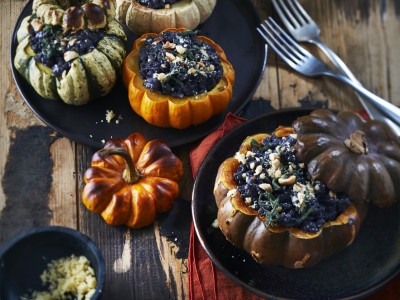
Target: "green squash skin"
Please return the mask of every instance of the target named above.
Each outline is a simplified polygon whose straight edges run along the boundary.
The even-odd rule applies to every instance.
[[[111,89],[114,85],[116,81],[116,75],[114,70],[106,55],[96,49],[89,53],[82,56],[81,55],[81,59],[87,74],[87,79],[85,79],[89,81],[89,93],[97,98],[106,95]]]
[[[82,80],[82,78],[86,78],[87,74],[80,57],[72,62],[70,71],[60,78],[57,78],[57,89],[58,93],[63,101],[68,104],[74,105],[78,105],[86,99],[90,97],[89,88],[89,80]]]
[[[125,56],[121,54],[123,54],[124,52],[125,46],[122,42],[121,44],[119,37],[110,36],[106,36],[98,43],[97,48],[98,50],[106,55],[108,59],[111,63],[114,69],[117,74],[120,74],[121,69],[120,67],[122,64]]]
[[[60,99],[67,104],[74,105],[83,105],[93,100],[106,95],[111,91],[115,84],[121,69],[122,63],[126,53],[125,48],[127,39],[122,27],[118,22],[114,21],[109,22],[106,32],[106,36],[100,41],[95,50],[75,59],[71,63],[71,69],[58,78],[49,72],[49,68],[34,60],[35,53],[31,48],[29,43],[30,39],[28,28],[32,16],[27,16],[21,23],[20,27],[17,32],[18,45],[14,59],[14,65],[16,69],[31,85],[40,96],[46,99]]]
[[[14,60],[14,65],[17,70],[28,82],[30,81],[29,74],[29,64],[32,57],[32,56],[27,53],[27,47],[29,47],[29,38],[27,37],[21,41],[18,45],[16,50],[16,54]]]
[[[29,64],[29,75],[31,79],[30,81],[32,86],[43,98],[48,99],[58,99],[55,76],[42,70],[41,68],[48,68],[37,62],[36,62],[34,58],[31,58]]]
[[[30,22],[32,16],[26,16],[22,21],[19,29],[17,32],[17,40],[19,43],[28,36],[29,36],[29,32],[28,30],[29,26],[29,22]]]

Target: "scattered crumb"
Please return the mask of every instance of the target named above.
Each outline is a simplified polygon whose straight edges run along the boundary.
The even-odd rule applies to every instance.
[[[118,115],[117,119],[115,121],[116,125],[117,124],[121,123],[119,122],[122,121],[123,118],[122,115]]]
[[[113,110],[106,110],[106,115],[105,115],[107,123],[111,123],[112,120],[115,119],[115,124],[119,124],[122,119],[122,115],[119,114],[118,117]],[[103,122],[103,120],[100,121]]]
[[[115,114],[113,110],[106,110],[106,120],[109,124],[111,121],[115,116]]]

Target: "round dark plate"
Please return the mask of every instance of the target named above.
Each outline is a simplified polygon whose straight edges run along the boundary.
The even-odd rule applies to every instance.
[[[264,70],[266,57],[265,44],[255,29],[260,22],[259,17],[252,3],[248,0],[218,0],[212,15],[206,22],[198,27],[200,35],[208,36],[220,45],[224,50],[236,73],[235,83],[233,89],[233,97],[225,112],[198,126],[193,126],[184,130],[171,129],[156,127],[147,123],[131,109],[126,91],[120,78],[110,94],[89,104],[77,107],[65,104],[61,101],[46,100],[39,96],[29,84],[15,69],[12,62],[14,58],[17,45],[16,33],[23,18],[32,12],[32,0],[27,4],[20,15],[13,34],[11,46],[11,61],[14,80],[24,100],[39,118],[50,127],[65,136],[75,141],[94,147],[99,148],[103,146],[103,142],[113,137],[125,138],[134,132],[140,132],[148,139],[162,138],[173,147],[194,141],[202,137],[220,125],[228,112],[238,113],[251,98],[262,76]],[[113,110],[117,116],[121,115],[123,119],[119,124],[105,122],[106,110]],[[127,49],[131,49],[133,42],[138,36],[126,30],[128,38]]]
[[[380,288],[400,272],[400,208],[398,204],[388,209],[382,209],[371,207],[353,244],[344,250],[308,269],[291,270],[283,267],[263,265],[256,263],[248,253],[228,243],[219,229],[215,229],[211,225],[218,215],[213,193],[214,180],[219,166],[225,159],[234,155],[242,142],[247,136],[261,132],[271,132],[279,125],[291,125],[296,118],[312,111],[307,110],[288,110],[264,115],[252,120],[248,121],[235,129],[218,142],[209,153],[200,168],[194,186],[192,204],[192,213],[196,232],[203,247],[213,262],[226,276],[239,285],[258,295],[271,299],[352,299],[365,297]]]

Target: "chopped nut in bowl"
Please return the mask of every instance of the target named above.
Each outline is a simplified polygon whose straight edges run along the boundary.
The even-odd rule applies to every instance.
[[[47,226],[34,228],[20,233],[0,248],[0,299],[6,300],[47,299],[77,299],[88,300],[100,299],[105,281],[105,265],[103,257],[94,242],[78,231],[65,227]]]

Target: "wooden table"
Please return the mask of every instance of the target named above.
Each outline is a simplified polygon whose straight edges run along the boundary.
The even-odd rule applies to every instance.
[[[100,217],[87,211],[81,203],[81,193],[83,186],[83,173],[88,166],[94,149],[74,142],[58,134],[40,122],[24,102],[18,92],[11,75],[9,54],[11,35],[16,21],[27,0],[0,0],[1,23],[0,48],[1,69],[0,86],[0,175],[1,179],[0,200],[0,246],[19,231],[41,225],[59,225],[75,228],[86,234],[98,244],[106,260],[107,276],[104,299],[151,299],[160,298],[183,299],[188,298],[187,255],[189,240],[191,190],[193,183],[188,154],[195,143],[173,149],[185,163],[185,177],[180,183],[181,189],[180,197],[171,213],[163,217],[154,225],[141,230],[130,230],[125,227],[113,227],[106,225]],[[322,38],[348,65],[367,88],[387,99],[392,99],[394,104],[400,105],[400,40],[398,36],[400,29],[400,6],[397,0],[378,1],[346,0],[301,0],[302,4],[320,26],[322,31]],[[265,111],[304,106],[324,107],[341,110],[353,110],[362,108],[353,92],[340,84],[329,80],[307,79],[289,71],[285,66],[278,62],[275,55],[269,51],[267,67],[261,83],[249,105],[248,112],[255,107]],[[270,6],[267,0],[253,0],[262,18],[270,14]]]

